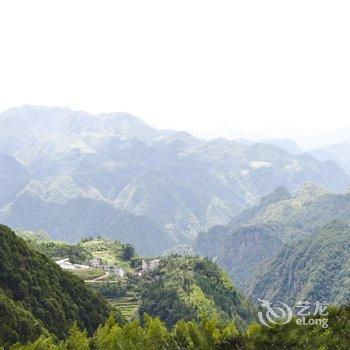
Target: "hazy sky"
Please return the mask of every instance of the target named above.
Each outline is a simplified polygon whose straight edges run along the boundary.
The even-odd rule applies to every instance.
[[[112,1],[65,0],[21,1],[12,0],[0,2],[0,110],[24,104],[60,105],[91,112],[122,111],[129,112],[142,118],[153,126],[188,130],[202,136],[285,136],[306,129],[342,128],[350,125],[350,1],[236,1],[206,0]]]

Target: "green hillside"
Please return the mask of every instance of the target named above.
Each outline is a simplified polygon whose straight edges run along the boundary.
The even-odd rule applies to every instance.
[[[326,225],[316,233],[301,240],[286,245],[276,257],[272,259],[256,270],[247,283],[246,291],[254,298],[260,298],[276,301],[280,300],[291,305],[299,300],[318,301],[324,301],[334,304],[350,304],[350,226],[340,221],[335,221]]]
[[[154,316],[158,316],[168,327],[173,326],[178,320],[197,320],[215,316],[223,320],[235,320],[236,324],[241,325],[254,319],[254,315],[255,308],[242,296],[237,292],[229,280],[227,275],[214,263],[204,258],[187,256],[172,256],[167,258],[162,259],[159,267],[145,276],[141,283],[141,297],[140,316],[144,313]]]
[[[6,344],[18,341],[24,342],[34,339],[40,333],[46,334],[49,332],[54,334],[60,338],[65,337],[72,322],[76,321],[80,327],[85,328],[91,334],[99,324],[105,320],[109,310],[107,303],[86,286],[83,281],[69,273],[63,271],[54,263],[42,254],[33,250],[21,239],[16,236],[8,227],[0,225],[0,340],[0,344]]]
[[[234,320],[237,325],[242,327],[255,318],[255,307],[234,288],[226,273],[210,260],[199,257],[174,255],[165,258],[161,258],[159,266],[155,269],[144,272],[141,276],[134,274],[128,274],[127,278],[113,282],[97,283],[92,286],[103,295],[113,306],[117,306],[127,320],[138,319],[142,320],[145,313],[160,318],[169,327],[173,326],[178,320],[192,320],[196,321],[214,316],[223,321]]]
[[[104,263],[118,265],[130,273],[123,279],[115,280],[114,278],[90,284],[92,287],[104,296],[112,306],[116,306],[126,319],[142,318],[144,313],[160,317],[169,326],[174,325],[180,319],[195,320],[215,315],[220,319],[226,321],[233,319],[241,326],[254,318],[253,314],[255,310],[253,306],[235,290],[225,273],[214,263],[204,258],[185,256],[170,256],[161,260],[161,265],[154,270],[146,272],[141,276],[134,275],[135,270],[140,268],[139,264],[140,258],[136,256],[132,247],[117,241],[111,241],[102,237],[94,238],[87,238],[76,244],[71,244],[49,240],[36,240],[31,237],[36,235],[32,234],[28,242],[35,248],[46,254],[50,257],[55,256],[64,257],[71,253],[71,257],[76,260],[83,256],[100,257]],[[94,269],[82,271],[83,274],[94,273]],[[85,276],[78,275],[85,279],[93,279]]]
[[[199,254],[213,259],[228,272],[231,278],[237,286],[244,287],[247,279],[255,269],[265,261],[277,255],[285,244],[307,237],[332,220],[341,220],[350,224],[350,193],[339,194],[330,192],[327,188],[310,183],[306,183],[294,196],[289,195],[285,189],[281,188],[276,189],[273,193],[262,199],[259,205],[244,211],[239,215],[232,219],[229,225],[214,227],[199,235],[194,245],[194,251]]]
[[[34,317],[32,313],[19,303],[16,302],[6,295],[0,287],[0,312],[1,310],[0,319],[1,322],[0,327],[0,345],[7,346],[19,341],[22,342],[32,341],[42,335],[48,336],[49,334],[42,321]]]
[[[65,258],[69,258],[72,263],[81,264],[87,264],[92,258],[97,257],[101,258],[104,264],[115,264],[123,268],[128,271],[130,271],[130,260],[136,258],[135,250],[131,245],[101,237],[88,237],[75,244],[71,244],[63,241],[58,241],[51,239],[49,235],[40,231],[34,231],[15,230],[16,234],[27,242],[33,249],[42,253],[52,260],[59,260]]]
[[[5,226],[0,226],[1,239],[0,244],[0,344],[11,350],[104,350],[108,349],[189,350],[240,350],[301,349],[347,350],[350,342],[350,314],[348,306],[340,309],[329,308],[328,329],[315,325],[299,327],[294,320],[285,325],[276,325],[268,328],[255,323],[257,312],[256,308],[233,287],[226,274],[214,263],[206,258],[176,255],[161,259],[158,267],[139,276],[128,275],[127,279],[114,283],[101,283],[98,289],[109,298],[111,304],[122,310],[106,319],[108,309],[103,301],[87,288],[81,280],[69,273],[64,272],[41,253],[36,252]],[[294,245],[288,252],[296,255],[289,268],[281,259],[274,265],[269,267],[267,272],[275,271],[282,281],[294,279],[295,285],[302,285],[303,281],[309,281],[303,290],[310,292],[297,295],[302,298],[326,298],[325,292],[340,297],[331,301],[342,303],[349,302],[349,247],[350,227],[340,222],[333,222],[314,235],[310,236],[301,242],[299,251]],[[106,246],[109,242],[100,238],[86,240],[80,243],[93,253],[97,251],[109,254]],[[118,242],[111,244],[110,249],[120,259],[126,251],[117,249]],[[285,272],[295,269],[300,276],[300,281],[296,271],[294,276],[286,276]],[[339,288],[343,288],[343,293],[338,293]],[[23,344],[10,345],[18,341]],[[277,298],[285,297],[280,293]]]

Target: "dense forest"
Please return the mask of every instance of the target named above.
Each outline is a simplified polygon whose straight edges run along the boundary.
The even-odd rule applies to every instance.
[[[297,193],[291,194],[285,188],[280,187],[270,194],[262,198],[259,204],[243,211],[227,225],[215,226],[201,233],[197,238],[193,247],[195,253],[215,260],[218,265],[228,272],[231,279],[237,287],[252,294],[256,298],[272,297],[275,293],[276,288],[281,291],[281,300],[289,301],[294,298],[283,299],[288,293],[292,295],[299,292],[301,285],[316,285],[314,277],[320,280],[329,281],[325,277],[333,273],[341,271],[339,263],[343,260],[344,266],[339,278],[345,283],[337,283],[332,293],[325,293],[324,297],[331,302],[350,301],[348,293],[349,287],[344,277],[346,273],[349,240],[348,235],[341,226],[333,224],[339,220],[345,224],[350,224],[350,195],[348,190],[341,194],[332,192],[327,188],[307,182]],[[324,266],[324,275],[319,268],[318,278],[315,272],[318,265]],[[298,297],[305,297],[309,295],[305,288],[305,293],[300,293]],[[337,262],[339,266],[332,266],[331,261]],[[263,274],[265,282],[258,282]],[[326,239],[319,233],[323,230],[328,230],[323,235]],[[279,274],[274,273],[278,267]],[[269,267],[261,268],[268,263]],[[293,291],[290,289],[294,282]],[[286,264],[287,259],[291,264]],[[300,275],[304,276],[302,281]],[[331,288],[327,287],[324,291]]]
[[[75,321],[79,327],[86,329],[88,333],[92,334],[99,324],[105,320],[108,315],[110,309],[106,301],[87,287],[83,281],[70,273],[64,271],[44,255],[35,251],[12,231],[8,227],[0,225],[0,339],[0,343],[6,345],[19,341],[24,342],[35,339],[41,334],[47,334],[51,333],[60,338],[67,337],[69,326]]]
[[[210,317],[216,315],[218,319],[226,321],[235,319],[236,324],[241,326],[253,320],[256,314],[256,310],[254,306],[235,289],[225,272],[217,267],[217,265],[205,258],[186,256],[170,256],[170,257],[162,259],[159,268],[149,273],[141,281],[141,297],[140,316],[144,313],[160,317],[169,328],[177,322],[181,320],[196,320]]]
[[[350,225],[338,220],[329,223],[317,231],[312,235],[284,246],[278,255],[261,266],[248,280],[246,292],[254,298],[262,298],[274,301],[281,300],[293,306],[298,300],[307,300],[313,302],[319,300],[324,300],[337,305],[350,304],[350,286],[349,282],[350,270]]]
[[[275,325],[269,328],[253,323],[244,331],[238,331],[233,322],[223,323],[214,317],[197,322],[179,320],[170,330],[157,318],[153,318],[145,315],[142,325],[136,321],[120,324],[116,322],[113,313],[107,321],[97,329],[93,336],[89,338],[86,332],[79,329],[75,323],[70,328],[68,337],[64,341],[57,342],[55,338],[48,336],[41,336],[38,340],[26,345],[13,345],[10,350],[166,350],[252,350],[272,350],[276,349],[311,350],[317,349],[328,350],[348,350],[350,343],[350,307],[338,309],[329,309],[329,327],[326,329],[319,325],[299,326],[293,321],[286,325]]]

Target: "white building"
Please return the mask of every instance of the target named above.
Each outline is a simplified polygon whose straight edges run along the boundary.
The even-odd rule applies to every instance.
[[[67,270],[86,270],[90,268],[90,266],[86,265],[72,264],[69,260],[69,258],[66,258],[56,261],[56,264],[60,266],[62,269]]]
[[[114,271],[114,274],[119,277],[123,278],[125,276],[125,272],[124,270],[120,268],[116,268]]]
[[[149,264],[149,269],[152,270],[156,269],[159,265],[160,263],[160,259],[154,259],[156,260],[151,260]]]
[[[121,268],[118,267],[114,265],[110,265],[105,267],[105,271],[112,275],[123,278],[125,275],[125,271]]]
[[[102,266],[102,259],[99,257],[95,257],[89,261],[90,266],[96,268],[98,268]]]
[[[147,271],[151,271],[155,269],[159,266],[160,262],[160,259],[155,259],[148,262],[146,260],[142,260],[141,265],[142,270],[143,272]]]

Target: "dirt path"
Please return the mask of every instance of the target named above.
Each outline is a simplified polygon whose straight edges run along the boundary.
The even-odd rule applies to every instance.
[[[85,280],[86,283],[92,283],[99,282],[103,282],[102,280],[106,279],[109,276],[109,272],[108,272],[104,275],[91,280]]]

